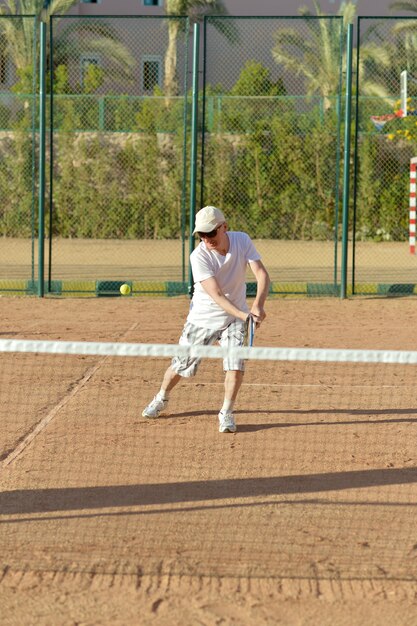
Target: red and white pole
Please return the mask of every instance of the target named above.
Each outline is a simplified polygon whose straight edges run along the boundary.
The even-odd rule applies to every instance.
[[[417,161],[417,157],[413,157],[410,162],[410,180],[409,203],[409,250],[411,254],[415,255],[416,241],[416,179]]]

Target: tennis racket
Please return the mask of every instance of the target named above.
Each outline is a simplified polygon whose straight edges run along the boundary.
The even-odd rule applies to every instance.
[[[246,319],[245,324],[244,337],[243,342],[243,346],[253,347],[253,344],[256,324],[251,314],[249,314]]]

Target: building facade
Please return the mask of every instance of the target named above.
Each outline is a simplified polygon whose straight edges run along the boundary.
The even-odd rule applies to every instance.
[[[83,15],[93,14],[100,15],[159,15],[164,13],[164,6],[167,0],[82,0],[71,9],[72,13]],[[243,16],[258,15],[269,16],[286,16],[297,15],[300,7],[306,6],[314,13],[314,4],[312,0],[223,0],[230,15]],[[356,0],[358,15],[369,16],[407,15],[407,13],[389,10],[392,0]],[[329,14],[337,13],[342,0],[319,0],[322,11]]]
[[[165,69],[164,64],[164,54],[152,33],[151,23],[147,23],[146,33],[138,39],[138,28],[127,20],[114,20],[113,25],[121,34],[121,39],[137,61],[138,66],[135,77],[141,95],[151,95],[156,87],[163,87]],[[114,16],[120,18],[124,16],[132,16],[161,17],[165,15],[167,0],[80,0],[67,13],[72,16]],[[245,17],[256,16],[287,17],[298,15],[300,7],[307,6],[315,16],[314,0],[223,0],[229,15]],[[409,13],[399,12],[393,13],[390,9],[391,0],[356,0],[357,8],[357,15],[368,16],[393,16],[410,15]],[[6,48],[0,43],[0,87],[6,88],[14,83],[15,79],[13,68],[7,58]],[[80,66],[76,70],[82,78],[90,65],[102,66],[103,60],[101,54],[91,51],[86,51],[77,62]],[[238,59],[234,59],[234,55],[239,55],[239,51],[232,47],[226,50],[219,45],[218,50],[214,49],[211,58],[213,67],[222,63],[226,53],[232,67],[239,66]],[[336,14],[340,8],[341,0],[319,0],[322,12],[329,15]],[[270,47],[261,39],[253,56],[261,63],[270,55]],[[274,66],[272,79],[279,79],[278,70]],[[237,77],[231,68],[230,75],[230,83],[236,80]],[[270,29],[275,29],[274,22],[271,20]],[[269,26],[264,22],[263,27],[267,32]],[[211,80],[209,67],[207,80]]]
[[[81,16],[132,16],[161,16],[165,14],[167,0],[80,0],[68,13]],[[314,0],[223,0],[229,15],[246,17],[253,16],[289,17],[299,14],[300,7],[307,7],[315,16]],[[162,86],[164,69],[163,56],[154,52],[148,52],[141,60],[141,93],[148,93],[157,85]],[[390,8],[391,0],[356,0],[357,14],[365,17],[376,16],[390,16],[411,15],[403,12],[393,12]],[[328,15],[337,14],[341,4],[341,0],[319,0],[319,4],[323,13]],[[225,51],[220,48],[216,59],[216,51],[213,52],[213,63],[221,61]],[[235,49],[229,48],[230,62],[234,63],[232,57],[236,53]],[[262,63],[264,54],[258,49],[259,61]],[[84,63],[97,62],[97,60],[86,58]],[[270,28],[274,28],[272,21]]]

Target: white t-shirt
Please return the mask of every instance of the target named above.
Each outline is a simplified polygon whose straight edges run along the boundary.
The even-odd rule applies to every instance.
[[[190,259],[195,285],[194,292],[187,321],[199,327],[215,329],[222,329],[231,323],[235,318],[224,311],[205,291],[200,282],[210,277],[215,277],[218,284],[224,295],[240,310],[249,311],[246,302],[246,271],[248,262],[260,260],[260,256],[249,236],[243,232],[226,232],[229,239],[229,250],[225,256],[213,250],[209,250],[203,241],[198,245],[190,255]]]

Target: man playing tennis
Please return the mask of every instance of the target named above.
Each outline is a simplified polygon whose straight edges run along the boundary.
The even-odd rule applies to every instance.
[[[209,345],[219,341],[222,347],[237,347],[243,344],[245,324],[249,311],[246,301],[246,270],[249,265],[257,281],[257,293],[250,312],[257,326],[265,319],[264,304],[269,291],[269,276],[252,241],[246,233],[229,231],[222,211],[212,206],[206,206],[196,214],[194,234],[198,234],[201,240],[190,256],[190,260],[195,286],[189,312],[179,343],[181,345]],[[183,377],[190,377],[195,375],[201,359],[196,357],[174,357],[164,376],[160,390],[142,413],[143,417],[156,418],[166,408],[170,392]],[[243,379],[244,363],[242,359],[224,358],[225,381],[223,405],[219,413],[219,432],[237,432],[232,409]]]

